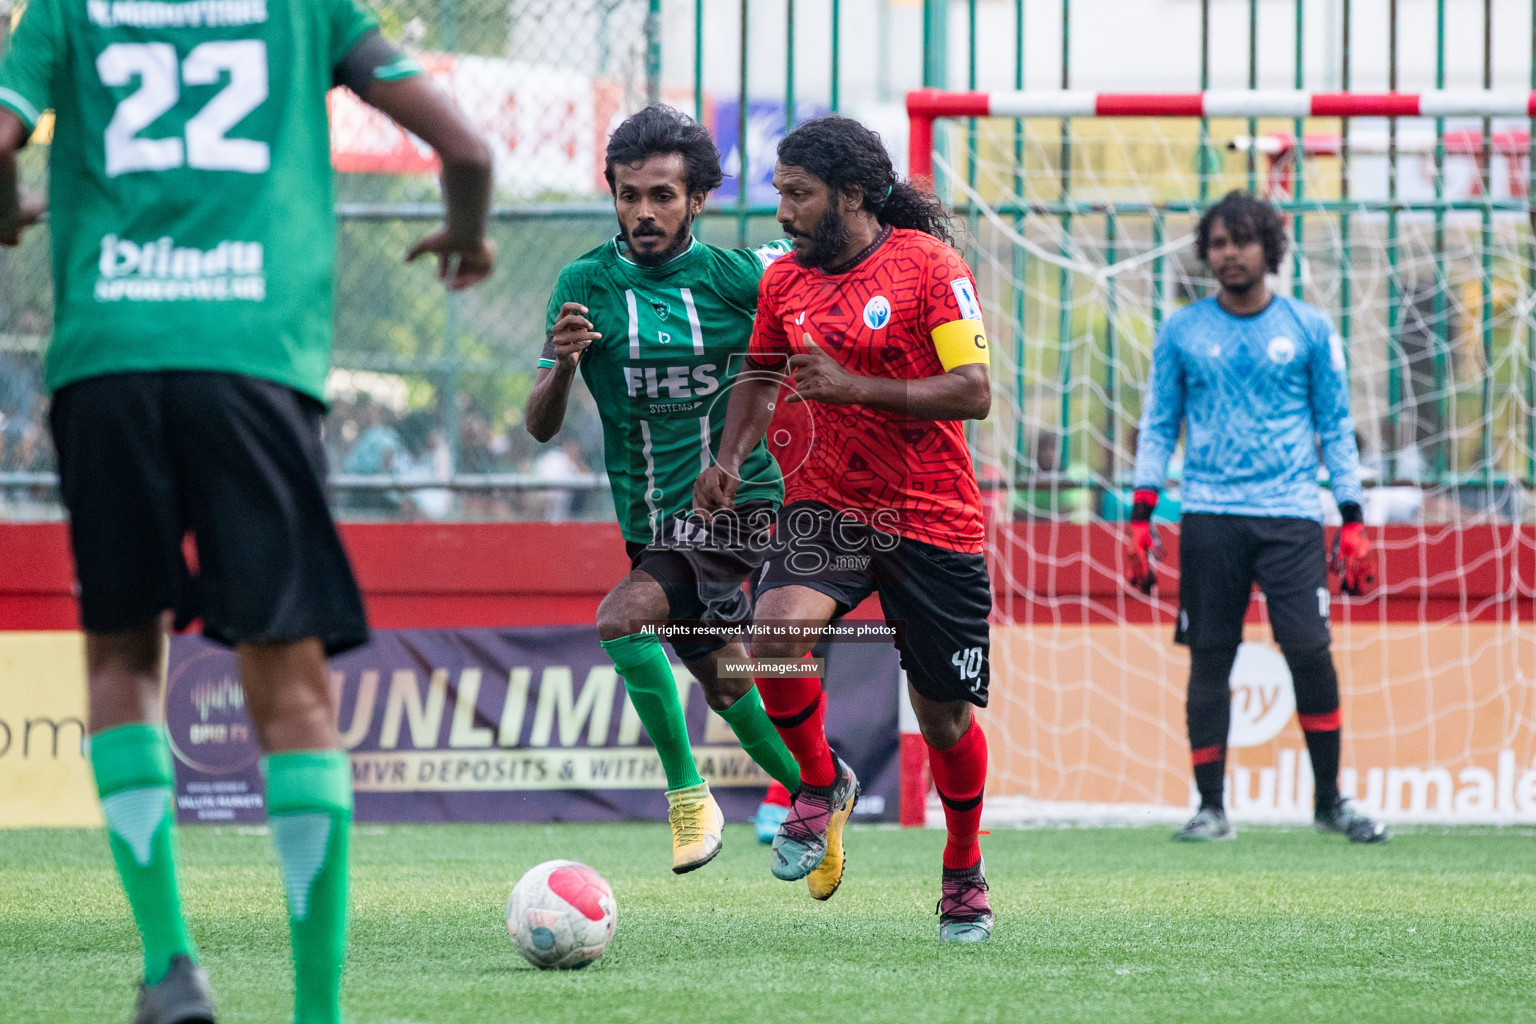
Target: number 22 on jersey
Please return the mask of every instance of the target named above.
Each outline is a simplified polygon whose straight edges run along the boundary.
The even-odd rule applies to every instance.
[[[105,130],[105,169],[108,177],[143,171],[160,171],[186,166],[200,170],[263,174],[270,168],[270,147],[263,141],[229,138],[225,135],[267,99],[269,86],[266,43],[256,40],[205,42],[193,48],[178,66],[175,48],[169,43],[112,43],[100,53],[95,64],[103,86],[127,87],[137,78],[139,87],[120,102]],[[215,86],[226,71],[230,81],[184,124],[184,137],[146,138],[139,135],[177,105],[181,86]]]

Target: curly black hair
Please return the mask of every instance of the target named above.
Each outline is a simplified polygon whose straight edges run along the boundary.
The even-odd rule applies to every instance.
[[[658,104],[644,108],[623,121],[609,138],[606,150],[605,176],[611,191],[614,186],[614,168],[616,164],[635,164],[656,155],[678,153],[685,159],[685,185],[688,193],[710,192],[719,187],[723,179],[719,153],[708,130],[683,113],[667,105]]]
[[[953,239],[948,213],[937,197],[897,178],[893,165],[878,135],[854,119],[832,115],[806,121],[784,136],[777,147],[778,160],[785,165],[799,167],[825,183],[834,194],[857,188],[862,196],[862,209],[874,214],[881,225],[920,230],[952,245]]]
[[[1233,241],[1241,245],[1257,240],[1262,243],[1267,271],[1277,273],[1287,248],[1287,240],[1282,220],[1272,204],[1243,190],[1233,190],[1205,212],[1199,223],[1197,231],[1197,252],[1202,262],[1208,262],[1210,234],[1215,221],[1221,220]]]

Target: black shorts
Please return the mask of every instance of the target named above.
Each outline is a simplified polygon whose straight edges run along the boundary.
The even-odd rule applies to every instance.
[[[1330,643],[1329,598],[1323,525],[1313,520],[1290,517],[1257,517],[1186,512],[1181,519],[1179,552],[1180,570],[1180,608],[1174,642],[1200,648],[1236,648],[1242,641],[1243,623],[1254,582],[1264,592],[1275,641],[1283,646],[1312,647]]]
[[[369,636],[359,592],[325,500],[320,402],[289,388],[257,378],[214,372],[163,371],[115,374],[87,379],[64,387],[54,397],[50,416],[79,582],[83,625],[90,632],[111,632],[141,626],[171,608],[181,626],[201,616],[206,637],[224,643],[280,643],[315,637],[331,655],[365,643]],[[183,538],[190,532],[195,540],[198,572],[192,574],[183,555]]]
[[[990,635],[988,619],[993,600],[985,556],[960,552],[875,530],[819,502],[795,502],[781,511],[773,555],[764,566],[756,588],[757,593],[787,586],[804,586],[831,597],[836,603],[835,619],[847,614],[871,594],[878,594],[887,624],[895,628],[901,664],[919,695],[936,702],[965,701],[980,707],[987,706],[990,671]]]
[[[667,520],[658,539],[648,546],[628,540],[625,547],[633,569],[645,572],[661,585],[669,602],[668,620],[698,622],[719,630],[718,639],[669,639],[679,658],[687,662],[708,656],[726,646],[731,636],[752,620],[752,604],[742,586],[754,576],[768,555],[768,543],[774,518],[774,504],[766,500],[750,500],[710,518],[690,516]]]

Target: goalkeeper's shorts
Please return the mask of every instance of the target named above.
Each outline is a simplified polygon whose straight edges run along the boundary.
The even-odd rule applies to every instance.
[[[153,371],[104,375],[69,384],[57,392],[49,415],[76,564],[83,625],[88,632],[106,633],[141,627],[173,609],[179,629],[200,617],[206,637],[222,643],[276,644],[318,637],[330,655],[363,644],[369,637],[361,597],[327,505],[324,489],[325,459],[319,431],[324,408],[313,398],[274,382],[226,372]],[[195,542],[196,568],[189,566],[183,544],[189,533]]]
[[[1330,643],[1329,612],[1330,607],[1323,526],[1314,520],[1295,517],[1261,517],[1204,513],[1184,513],[1179,533],[1180,607],[1174,641],[1195,648],[1236,648],[1243,639],[1243,624],[1255,582],[1264,594],[1275,641],[1283,647],[1316,647]]]

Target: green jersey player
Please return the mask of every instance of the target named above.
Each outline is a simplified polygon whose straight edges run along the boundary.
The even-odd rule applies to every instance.
[[[14,245],[45,204],[18,192],[15,157],[46,108],[57,115],[49,160],[55,320],[46,366],[51,421],[79,583],[89,691],[90,756],[114,859],[144,946],[145,973],[135,1024],[213,1021],[208,983],[183,918],[176,876],[170,753],[160,721],[166,626],[200,616],[208,637],[235,646],[249,710],[262,748],[271,830],[287,895],[295,972],[295,1020],[301,1024],[337,1023],[345,942],[351,782],[324,657],[367,640],[362,603],[324,497],[320,423],[331,336],[334,236],[326,93],[344,84],[435,148],[442,159],[448,226],[411,250],[436,255],[450,288],[476,283],[490,273],[493,257],[484,235],[490,192],[490,154],[459,114],[377,30],[374,18],[354,0],[31,0],[0,66],[0,244]],[[194,534],[199,570],[188,570],[181,541]]]
[[[605,170],[614,195],[620,235],[563,268],[547,309],[548,341],[525,416],[526,427],[542,442],[558,432],[578,367],[595,400],[604,429],[605,463],[632,570],[599,605],[597,625],[602,644],[614,661],[665,768],[673,841],[673,870],[680,873],[705,865],[720,850],[722,815],[693,759],[674,676],[659,637],[646,626],[669,621],[694,632],[670,637],[677,654],[702,685],[708,703],[732,727],[747,753],[782,787],[797,788],[799,772],[766,714],[750,678],[720,676],[717,658],[746,656],[737,634],[751,612],[741,584],[760,567],[783,487],[780,471],[763,443],[743,462],[740,499],[732,515],[707,519],[690,516],[693,481],[711,462],[724,426],[725,399],[748,347],[762,270],[788,246],[727,250],[701,243],[691,235],[692,222],[722,178],[718,154],[707,130],[668,106],[651,106],[628,119],[610,136]],[[780,802],[767,804],[759,816],[781,820],[787,793],[779,789]]]

